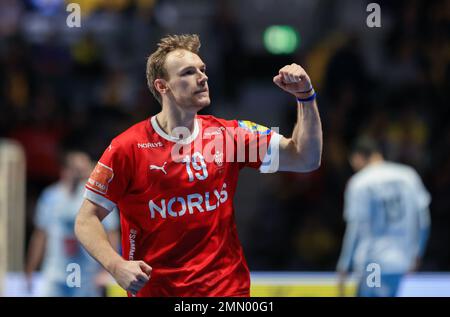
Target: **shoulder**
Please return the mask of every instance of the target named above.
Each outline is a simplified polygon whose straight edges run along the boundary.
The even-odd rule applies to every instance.
[[[384,162],[384,166],[391,169],[396,170],[400,172],[407,173],[412,173],[416,171],[411,167],[407,165],[399,163],[389,161],[385,161],[387,162]]]
[[[230,120],[222,118],[219,118],[212,115],[197,115],[197,118],[201,121],[202,125],[204,128],[217,126],[230,127],[235,127],[239,124],[237,120]]]
[[[356,188],[360,187],[360,183],[361,183],[360,179],[361,179],[360,175],[358,173],[349,178],[345,190],[347,194],[356,190]]]
[[[403,164],[391,162],[386,162],[386,167],[388,168],[399,177],[405,179],[406,181],[410,181],[413,182],[419,179],[420,179],[420,177],[418,173],[413,167]]]
[[[217,126],[222,126],[226,128],[240,128],[243,130],[260,134],[268,134],[270,131],[270,129],[263,125],[254,122],[249,120],[233,119],[228,119],[220,118],[210,115],[196,115],[201,121],[204,128],[212,127]]]
[[[373,180],[377,178],[377,173],[374,173],[374,169],[372,167],[368,168],[367,167],[363,169],[354,174],[349,180],[347,184],[346,189],[348,191],[360,191],[362,190],[370,184]]]
[[[148,131],[149,119],[147,119],[133,125],[129,128],[114,138],[111,143],[110,147],[115,147],[116,149],[120,149],[125,150],[131,148],[138,142],[146,136]]]
[[[62,186],[60,182],[58,182],[53,184],[52,184],[45,188],[42,192],[40,196],[40,201],[44,203],[49,201],[51,200],[61,192],[62,188]]]

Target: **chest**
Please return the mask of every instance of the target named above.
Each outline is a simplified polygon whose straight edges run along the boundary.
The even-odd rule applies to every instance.
[[[145,193],[151,196],[157,195],[161,193],[176,192],[183,192],[187,194],[194,192],[205,191],[212,188],[221,186],[227,180],[231,180],[236,173],[235,168],[231,162],[226,162],[225,156],[222,151],[215,151],[208,153],[204,151],[191,151],[186,154],[175,156],[172,151],[149,151],[141,154],[136,164],[130,188],[131,193]]]

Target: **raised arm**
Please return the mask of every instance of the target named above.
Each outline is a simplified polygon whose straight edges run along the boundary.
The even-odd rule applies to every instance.
[[[313,171],[319,167],[321,163],[322,147],[322,129],[320,117],[315,97],[315,92],[313,88],[309,77],[303,68],[295,63],[284,67],[279,70],[279,74],[272,78],[275,84],[285,91],[291,94],[297,98],[297,121],[292,134],[291,138],[282,137],[280,141],[279,156],[279,171],[306,172]]]
[[[149,281],[152,268],[143,261],[126,261],[114,250],[100,221],[108,214],[107,210],[85,199],[76,218],[75,227],[75,233],[77,238],[84,247],[115,279],[122,288],[135,294]]]

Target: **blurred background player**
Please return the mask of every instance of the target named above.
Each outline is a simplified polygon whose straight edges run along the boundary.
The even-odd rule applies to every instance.
[[[385,296],[396,296],[401,280],[405,273],[415,271],[418,267],[424,252],[429,232],[430,222],[429,210],[430,196],[417,172],[411,167],[401,164],[385,161],[375,142],[368,138],[360,138],[355,145],[350,156],[350,164],[357,173],[348,181],[345,193],[344,217],[347,225],[343,246],[337,268],[339,276],[339,289],[340,295],[344,295],[344,288],[345,278],[353,262],[353,268],[359,277],[359,281],[357,295],[366,297]],[[367,280],[370,274],[374,271],[367,266],[372,263],[378,264],[380,269],[380,285],[371,285]]]
[[[75,217],[83,200],[84,184],[92,169],[92,163],[88,155],[82,152],[74,151],[68,151],[64,155],[60,181],[46,188],[41,195],[38,201],[35,218],[35,228],[29,245],[26,269],[26,275],[29,291],[32,291],[32,274],[38,267],[43,257],[42,271],[43,288],[41,296],[66,296],[70,297],[77,296],[102,296],[101,284],[107,282],[107,272],[101,269],[99,265],[88,254],[81,246],[76,239],[74,232]],[[112,213],[102,222],[113,246],[118,246],[118,213]],[[66,282],[67,278],[71,271],[67,272],[67,267],[71,262],[80,265],[80,287],[69,287]]]

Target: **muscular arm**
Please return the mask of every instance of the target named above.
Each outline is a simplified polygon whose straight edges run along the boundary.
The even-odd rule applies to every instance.
[[[75,233],[77,238],[84,247],[115,279],[122,288],[134,294],[138,292],[149,280],[152,268],[143,261],[126,261],[114,250],[102,225],[101,221],[108,213],[105,209],[85,199],[81,207],[75,222]]]
[[[283,171],[304,172],[312,171],[318,168],[321,162],[322,144],[322,127],[316,100],[306,102],[298,102],[297,107],[297,121],[292,134],[292,138],[282,138],[280,142],[280,165],[279,170]]]
[[[316,100],[314,99],[309,101],[297,102],[297,121],[292,134],[292,138],[282,138],[280,142],[279,155],[279,171],[309,172],[316,169],[320,166],[322,151],[322,126]],[[275,84],[285,91],[293,95],[297,98],[306,99],[314,93],[309,77],[303,68],[296,64],[291,64],[280,69],[279,73],[273,80]]]
[[[77,238],[84,247],[89,253],[93,257],[111,274],[114,269],[114,264],[122,260],[121,256],[115,251],[108,238],[107,234],[102,226],[101,221],[108,213],[105,209],[93,203],[88,200],[84,200],[76,219],[75,226],[75,233]]]
[[[106,287],[110,282],[111,274],[109,274],[105,269],[101,269],[98,273],[95,278],[95,282],[97,286],[102,287]],[[120,246],[120,233],[118,229],[115,229],[107,231],[108,240],[115,250],[119,250]]]

